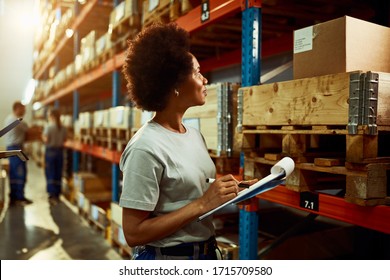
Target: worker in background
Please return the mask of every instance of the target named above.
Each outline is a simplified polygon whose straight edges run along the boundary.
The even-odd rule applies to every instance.
[[[135,247],[134,259],[217,259],[218,253],[212,217],[197,221],[199,216],[237,196],[239,190],[237,180],[230,174],[222,176],[210,184],[206,184],[206,178],[215,178],[216,168],[208,152],[204,139],[199,131],[183,124],[182,118],[188,108],[205,104],[207,94],[206,89],[207,79],[201,74],[199,62],[189,51],[189,35],[185,30],[173,23],[166,25],[156,24],[144,29],[130,42],[123,70],[127,83],[129,96],[136,106],[147,111],[155,111],[154,117],[149,121],[132,137],[121,156],[120,167],[123,174],[123,187],[119,205],[123,208],[123,228],[127,244]]]
[[[54,205],[59,202],[59,197],[61,193],[62,178],[63,162],[63,146],[66,140],[67,134],[66,128],[62,126],[60,118],[60,112],[55,109],[51,109],[48,114],[48,123],[45,127],[42,135],[42,139],[45,145],[45,173],[47,185],[47,190],[49,198],[49,202]]]
[[[26,198],[24,192],[27,176],[27,168],[26,163],[16,156],[13,156],[9,158],[10,167],[9,165],[10,196],[10,205],[27,205],[32,203],[31,200]],[[21,121],[20,124],[8,132],[5,136],[5,142],[8,150],[22,150],[26,139],[29,128],[25,121]],[[20,101],[16,101],[13,105],[13,111],[5,120],[5,126],[9,125],[14,121],[24,116],[26,111],[25,107]]]

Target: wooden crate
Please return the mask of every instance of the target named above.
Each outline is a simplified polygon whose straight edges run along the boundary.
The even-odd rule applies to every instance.
[[[343,164],[343,160],[331,158],[327,159],[323,158],[317,158],[312,162],[306,162],[296,163],[295,169],[290,176],[286,179],[285,186],[288,189],[299,192],[308,192],[326,191],[342,197],[349,202],[363,206],[371,206],[388,204],[390,196],[388,174],[390,174],[390,161],[386,160],[382,163],[379,161],[375,163],[355,165],[347,163]],[[277,162],[263,158],[252,158],[246,157],[244,167],[244,179],[266,177],[270,172],[270,167]]]
[[[206,103],[202,106],[191,107],[186,112],[183,118],[184,123],[199,129],[205,139],[208,149],[217,156],[225,155],[232,156],[239,153],[241,148],[241,134],[236,133],[237,115],[237,92],[240,84],[230,83],[218,83],[207,86],[207,92]]]
[[[109,30],[108,32],[110,35],[110,40],[113,42],[117,42],[120,38],[125,40],[136,35],[140,31],[141,27],[141,18],[140,7],[141,5],[138,0],[126,0],[115,7],[110,16]]]
[[[387,144],[389,140],[390,112],[384,104],[388,103],[390,92],[390,75],[385,73],[376,73],[350,72],[272,84],[240,89],[239,98],[239,128],[243,134],[242,149],[245,153],[244,177],[262,177],[269,174],[269,166],[284,156],[291,156],[296,164],[296,169],[286,181],[286,187],[296,191],[316,191],[326,188],[344,189],[346,200],[362,205],[385,204],[389,195],[387,177],[390,161],[390,149]]]
[[[167,23],[176,20],[180,15],[180,5],[179,0],[165,0],[153,1],[147,0],[143,2],[143,27],[148,26],[154,22],[160,22]]]
[[[383,126],[390,126],[390,82],[390,73],[374,73],[357,71],[295,80],[242,88],[239,91],[239,103],[240,109],[238,115],[240,127],[275,126],[297,125],[302,126],[309,125],[344,126],[342,127],[367,124],[368,120],[374,121],[370,125]],[[376,118],[371,120],[369,116],[363,116],[363,108],[377,107]],[[376,90],[376,96],[371,96],[367,93]],[[376,103],[364,107],[364,103],[368,104],[372,100]],[[361,95],[366,91],[366,99]],[[365,89],[365,86],[373,87]]]
[[[109,220],[107,215],[107,211],[111,202],[110,200],[106,200],[108,201],[103,201],[99,202],[91,203],[90,208],[89,217],[88,217],[90,225],[92,226],[98,231],[102,233],[104,237],[107,237],[107,229],[109,226],[110,221]]]
[[[124,257],[132,258],[133,254],[133,248],[129,247],[125,239],[123,231],[122,226],[113,221],[111,221],[111,244],[114,248],[118,248],[119,253]]]

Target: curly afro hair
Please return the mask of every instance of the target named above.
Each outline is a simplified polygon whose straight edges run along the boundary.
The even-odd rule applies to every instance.
[[[188,32],[173,23],[168,24],[156,23],[141,31],[133,40],[129,40],[129,45],[125,61],[123,68],[123,72],[127,82],[127,86],[129,97],[135,104],[139,108],[149,111],[162,111],[166,106],[168,101],[168,97],[177,86],[184,81],[186,77],[192,73],[193,69],[192,57],[189,52],[190,47],[189,36]]]

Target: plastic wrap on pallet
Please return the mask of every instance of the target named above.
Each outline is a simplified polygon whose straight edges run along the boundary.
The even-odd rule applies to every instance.
[[[96,128],[109,128],[109,109],[104,109],[106,110],[100,110],[93,112],[93,127]]]
[[[138,15],[140,13],[140,9],[139,2],[138,0],[126,0],[125,3],[125,17],[133,15]]]
[[[119,205],[119,204],[112,202],[111,205],[111,220],[117,224],[120,225],[122,222],[122,209]]]
[[[109,109],[110,128],[117,128],[124,129],[132,127],[132,122],[131,107],[125,106],[118,106]]]
[[[93,126],[93,113],[89,112],[84,112],[79,114],[80,128],[92,128]]]

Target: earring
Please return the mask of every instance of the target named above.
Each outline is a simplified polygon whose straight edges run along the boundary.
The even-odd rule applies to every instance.
[[[179,94],[178,90],[175,89],[174,92],[177,98],[179,95]]]

